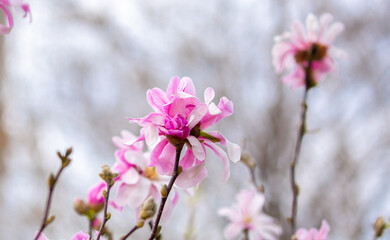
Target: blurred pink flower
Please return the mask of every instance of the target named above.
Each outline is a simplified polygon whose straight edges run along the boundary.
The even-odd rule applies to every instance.
[[[320,230],[315,229],[313,228],[308,231],[309,230],[303,229],[298,229],[294,236],[293,237],[294,240],[328,240],[328,236],[327,238],[328,233],[330,230],[330,228],[326,220],[323,220],[321,226]]]
[[[122,138],[118,137],[113,137],[113,142],[118,148],[115,153],[116,163],[113,168],[114,171],[119,173],[119,177],[115,180],[117,185],[119,184],[113,203],[120,209],[127,204],[134,209],[138,209],[141,205],[148,197],[152,196],[157,203],[161,200],[160,190],[164,184],[168,184],[169,180],[169,176],[162,176],[158,174],[155,167],[149,167],[150,157],[150,152],[143,152],[143,143],[139,142],[131,146],[123,144],[123,142],[136,140],[136,138],[132,133],[125,131],[121,131]],[[178,194],[176,193],[171,197],[171,201],[167,201],[166,206],[167,208],[164,217],[165,218],[169,217],[171,211],[178,199]]]
[[[242,190],[236,195],[237,203],[228,208],[223,208],[218,211],[218,214],[227,217],[230,222],[223,232],[226,239],[232,239],[234,238],[244,231],[248,231],[249,239],[254,240],[267,240],[278,239],[278,236],[282,233],[282,229],[274,219],[263,212],[262,211],[265,200],[264,195],[253,190]]]
[[[77,233],[70,239],[73,240],[89,240],[89,235],[81,231]],[[41,233],[38,239],[39,240],[50,240],[42,233]],[[39,233],[37,232],[36,231],[35,236]]]
[[[344,28],[343,24],[336,22],[331,24],[333,16],[327,13],[321,16],[319,20],[312,14],[308,15],[306,19],[306,30],[301,22],[296,21],[292,24],[290,32],[286,32],[280,36],[275,37],[276,43],[272,50],[273,60],[273,65],[278,73],[282,72],[284,69],[292,71],[282,78],[282,81],[290,85],[294,88],[305,85],[305,69],[308,65],[308,58],[310,49],[315,49],[312,54],[312,78],[313,84],[319,82],[326,73],[334,72],[336,69],[334,58],[345,56],[344,52],[331,45],[338,34],[342,32]]]
[[[187,148],[184,155],[179,163],[183,170],[177,179],[176,185],[184,189],[195,186],[199,183],[207,176],[207,172],[204,166],[204,161],[206,157],[206,152],[205,147],[209,148],[223,161],[224,167],[224,178],[226,181],[230,174],[230,167],[229,158],[236,163],[240,158],[241,151],[238,145],[231,143],[218,132],[204,132],[204,130],[233,113],[233,103],[225,97],[221,98],[217,107],[212,101],[215,95],[213,88],[207,88],[204,93],[205,103],[201,103],[196,96],[195,88],[191,79],[187,77],[181,79],[173,76],[165,92],[158,88],[154,88],[147,91],[147,101],[154,111],[147,116],[142,118],[129,118],[131,122],[137,123],[142,127],[140,136],[135,140],[125,142],[131,145],[137,142],[145,140],[148,145],[152,145],[157,144],[151,153],[149,166],[156,167],[158,172],[163,175],[171,175],[173,171],[175,159],[175,142],[184,143]],[[218,142],[227,147],[228,154],[214,143]]]
[[[0,24],[0,34],[8,34],[12,28],[13,26],[13,19],[9,9],[11,7],[15,8],[17,10],[24,12],[23,18],[28,16],[26,15],[30,15],[30,22],[31,20],[31,13],[29,7],[29,5],[19,0],[0,0],[0,7],[4,13],[6,17],[6,25]]]

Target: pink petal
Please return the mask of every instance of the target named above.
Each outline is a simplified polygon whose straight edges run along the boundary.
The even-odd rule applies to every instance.
[[[188,147],[187,149],[184,156],[183,157],[180,161],[179,163],[182,168],[185,169],[186,169],[193,166],[195,159],[195,157],[191,150]]]
[[[327,236],[330,230],[330,227],[326,220],[323,220],[321,226],[321,227],[317,236],[317,240],[326,240],[327,238]]]
[[[163,112],[163,106],[167,104],[169,101],[164,91],[158,88],[154,88],[147,91],[147,100],[149,104],[153,109],[154,111],[159,112]]]
[[[294,89],[305,85],[304,79],[305,77],[305,73],[302,67],[298,66],[293,70],[289,73],[289,74],[282,78],[282,82],[287,84],[291,86]]]
[[[236,237],[244,230],[244,226],[242,224],[238,223],[230,223],[224,230],[224,234],[225,238],[230,239],[232,239]]]
[[[158,160],[156,167],[159,174],[166,175],[171,175],[173,171],[175,159],[176,150],[174,146],[172,144],[168,143],[169,144],[166,144]]]
[[[196,96],[196,92],[195,87],[193,83],[191,78],[187,77],[183,77],[180,82],[179,90],[183,92],[187,93],[193,96]]]
[[[197,185],[203,180],[207,177],[207,171],[204,167],[205,165],[205,161],[203,161],[202,164],[189,168],[185,169],[177,178],[175,183],[179,188],[186,189]]]
[[[189,142],[191,146],[191,149],[193,153],[198,160],[203,161],[205,159],[206,155],[206,154],[202,145],[199,140],[195,137],[190,135],[190,136],[187,137],[187,139]]]
[[[166,95],[169,100],[171,100],[177,93],[179,86],[180,82],[180,78],[178,76],[174,76],[170,81],[166,91]]]
[[[126,184],[121,184],[117,190],[117,194],[114,199],[113,202],[119,206],[123,206],[128,203],[130,207],[135,208],[139,207],[147,197],[150,191],[150,187],[151,185],[150,181],[144,178],[140,178],[140,182],[139,180],[137,184],[130,185]]]
[[[140,175],[136,169],[134,168],[130,168],[121,176],[121,180],[125,183],[130,185],[135,184],[139,181],[140,177]]]
[[[324,43],[328,45],[332,43],[337,35],[339,35],[344,29],[344,25],[341,23],[337,22],[333,24],[332,24],[329,29],[324,39]]]
[[[151,125],[147,127],[145,127],[145,138],[146,144],[150,146],[151,145],[155,144],[159,138],[159,131],[158,127]]]
[[[309,42],[313,42],[317,41],[317,33],[319,26],[318,20],[316,16],[312,14],[309,14],[306,19],[307,38],[308,43]]]
[[[208,87],[204,92],[204,100],[207,105],[211,103],[210,102],[214,99],[215,95],[214,89],[210,87]]]
[[[240,161],[241,157],[241,149],[239,145],[231,142],[226,139],[227,145],[227,152],[230,160],[234,162],[235,163],[239,161]]]
[[[160,156],[162,153],[167,144],[169,144],[168,140],[165,138],[158,143],[152,151],[150,157],[150,166],[157,166]]]
[[[273,62],[273,64],[275,68],[277,73],[283,72],[282,71],[285,66],[285,63],[287,58],[294,55],[294,53],[298,50],[294,45],[289,42],[280,42],[275,45],[272,50]]]
[[[44,235],[45,234],[41,232],[40,235],[37,240],[50,240]],[[34,236],[36,237],[39,232],[37,231],[36,231]]]
[[[8,9],[2,4],[0,2],[0,7],[3,11],[6,16],[7,26],[3,25],[0,24],[0,34],[8,34],[12,28],[13,26],[13,21],[12,16]]]
[[[191,129],[198,124],[208,111],[208,108],[206,104],[200,104],[194,109],[193,109],[188,117],[188,128]]]
[[[87,234],[81,231],[80,232],[74,235],[71,240],[89,240],[89,237],[91,237]]]
[[[207,139],[205,139],[204,142],[204,144],[210,148],[222,161],[224,166],[224,172],[223,177],[224,181],[227,181],[230,175],[230,162],[229,162],[227,154],[220,148],[211,141]]]

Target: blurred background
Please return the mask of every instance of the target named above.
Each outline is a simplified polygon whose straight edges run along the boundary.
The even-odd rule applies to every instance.
[[[258,163],[257,177],[265,187],[266,211],[280,221],[286,233],[281,239],[289,239],[289,230],[286,220],[290,213],[292,199],[288,172],[294,146],[300,106],[303,90],[292,90],[281,82],[272,65],[271,52],[274,36],[288,30],[293,20],[304,21],[308,13],[322,14],[328,12],[345,24],[345,31],[335,40],[335,45],[348,53],[348,59],[339,62],[339,74],[329,77],[309,93],[308,128],[311,132],[305,136],[297,169],[297,179],[300,189],[298,215],[298,226],[307,228],[319,226],[322,219],[327,219],[331,226],[330,238],[335,240],[350,239],[372,239],[372,224],[379,215],[390,217],[390,127],[390,83],[390,18],[388,12],[390,1],[338,0],[319,1],[287,0],[239,0],[179,1],[168,0],[150,1],[123,0],[109,1],[87,0],[30,0],[33,19],[32,24],[14,13],[15,27],[9,35],[0,37],[0,117],[0,230],[2,239],[31,239],[40,224],[47,192],[46,179],[50,172],[55,172],[60,164],[55,152],[73,146],[74,150],[72,166],[64,172],[56,189],[51,213],[56,215],[56,221],[46,229],[46,234],[51,240],[68,239],[76,232],[87,229],[88,223],[73,211],[73,200],[77,197],[85,198],[87,190],[99,180],[98,174],[102,164],[114,165],[114,146],[110,140],[124,128],[138,135],[139,127],[128,123],[125,117],[142,117],[151,111],[145,97],[147,89],[154,87],[165,89],[172,75],[190,76],[196,85],[198,97],[203,97],[203,90],[209,86],[215,89],[217,97],[228,96],[235,104],[235,114],[218,123],[216,128],[232,141],[243,145]],[[241,163],[231,165],[232,175],[227,184],[222,181],[222,163],[210,153],[207,165],[209,176],[200,186],[196,199],[191,201],[183,193],[170,223],[164,223],[163,239],[223,239],[223,229],[227,222],[216,214],[218,208],[232,205],[237,190],[250,187],[249,170]],[[127,209],[120,215],[115,212],[108,226],[114,230],[115,240],[133,226],[133,212]],[[136,232],[133,239],[145,239],[150,231],[146,228]],[[382,239],[390,239],[389,232]]]

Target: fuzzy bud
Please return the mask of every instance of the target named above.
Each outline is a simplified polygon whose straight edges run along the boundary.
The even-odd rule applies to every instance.
[[[114,183],[114,179],[118,177],[119,174],[117,173],[112,172],[109,166],[107,165],[103,165],[102,167],[102,171],[99,175],[107,184],[112,186]]]
[[[108,212],[107,211],[106,220],[109,220],[111,218],[111,214],[112,213]]]
[[[141,219],[139,221],[138,219],[137,225],[136,223],[137,228],[142,228],[144,225],[144,221],[145,220]]]
[[[241,162],[242,162],[247,166],[252,169],[255,168],[256,164],[251,155],[247,152],[245,152],[243,151],[241,155],[241,159],[240,157]]]
[[[166,198],[168,195],[167,185],[165,184],[164,184],[161,189],[160,191],[162,198]]]
[[[52,188],[55,182],[55,178],[53,173],[50,173],[50,175],[47,181],[49,188]]]
[[[145,220],[153,217],[156,211],[156,204],[153,198],[154,197],[150,197],[142,204],[140,214],[140,219]]]
[[[50,216],[47,220],[45,224],[46,226],[52,223],[55,219],[55,215],[51,215],[53,216]]]
[[[374,228],[376,238],[381,237],[385,229],[385,225],[386,225],[383,217],[378,217],[374,224],[373,228]]]
[[[82,200],[78,198],[74,201],[73,205],[74,207],[74,209],[77,213],[81,215],[85,215],[89,210],[89,208],[86,203]]]

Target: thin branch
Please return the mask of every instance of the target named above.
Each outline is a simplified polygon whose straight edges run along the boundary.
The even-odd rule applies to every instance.
[[[309,57],[308,61],[308,65],[305,69],[305,85],[304,94],[301,107],[300,120],[298,128],[298,134],[296,142],[294,151],[293,158],[290,169],[290,180],[293,197],[291,213],[291,217],[289,219],[291,226],[291,230],[293,234],[296,228],[297,206],[297,199],[299,192],[299,188],[296,182],[295,175],[295,170],[298,160],[301,148],[302,142],[303,137],[306,131],[306,124],[307,104],[307,100],[308,92],[312,86],[311,78],[312,72],[312,57],[314,49],[310,49]]]
[[[173,186],[175,181],[179,174],[178,170],[179,166],[180,155],[184,145],[183,143],[176,146],[176,156],[174,168],[173,173],[168,185],[167,190],[167,194],[164,198],[162,195],[161,201],[155,221],[153,225],[153,228],[149,238],[149,240],[153,240],[156,236],[157,231],[159,224],[164,208],[166,202],[168,198],[170,192]]]
[[[113,185],[113,183],[107,183],[107,191],[104,197],[105,198],[104,207],[104,212],[103,221],[100,227],[99,233],[98,234],[96,240],[99,240],[102,234],[106,223],[109,219],[111,217],[106,217],[108,216],[107,212],[108,206],[108,201],[111,188]]]
[[[61,159],[62,163],[60,169],[58,170],[56,175],[54,176],[51,174],[48,180],[49,188],[49,192],[48,197],[46,201],[45,210],[41,225],[39,230],[34,239],[34,240],[38,240],[44,229],[54,220],[54,216],[52,216],[52,218],[48,220],[48,218],[52,201],[53,196],[55,187],[60,175],[63,171],[69,164],[71,160],[69,157],[72,152],[72,148],[68,148],[65,153],[66,154],[62,155],[58,152],[57,153],[58,157]]]
[[[138,229],[138,226],[137,225],[133,227],[127,234],[120,238],[120,240],[125,240],[134,232]]]

